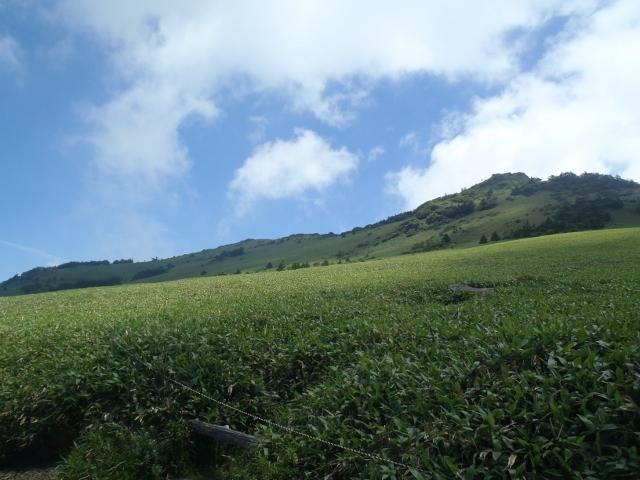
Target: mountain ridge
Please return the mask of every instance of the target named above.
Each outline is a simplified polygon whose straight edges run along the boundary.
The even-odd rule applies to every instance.
[[[621,227],[640,226],[640,184],[614,176],[590,173],[580,175],[565,173],[543,180],[518,172],[494,174],[489,178],[460,192],[443,196],[424,203],[413,210],[397,214],[380,221],[337,234],[332,232],[321,234],[294,234],[276,239],[247,239],[231,244],[168,258],[137,262],[127,259],[108,261],[69,262],[53,267],[37,267],[0,283],[0,296],[129,283],[164,281],[190,277],[302,268],[421,252],[445,248],[455,248],[510,239],[573,231]]]

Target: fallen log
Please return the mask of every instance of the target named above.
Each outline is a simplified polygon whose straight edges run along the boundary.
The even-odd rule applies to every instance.
[[[241,432],[230,429],[228,426],[221,426],[211,424],[197,420],[192,420],[191,424],[196,434],[202,435],[227,444],[238,446],[242,448],[249,448],[259,443],[259,439],[257,437]]]

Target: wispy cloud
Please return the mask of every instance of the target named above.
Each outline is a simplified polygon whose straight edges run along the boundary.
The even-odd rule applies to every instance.
[[[0,70],[4,68],[17,73],[21,72],[23,67],[22,58],[22,49],[16,40],[11,35],[0,36]]]
[[[413,131],[408,133],[401,138],[399,142],[399,147],[411,150],[415,154],[423,154],[427,152],[425,148],[423,147],[422,142],[419,136],[416,132]]]
[[[367,159],[370,163],[376,160],[381,156],[384,155],[386,151],[384,147],[380,145],[377,145],[370,149],[367,155]]]
[[[54,266],[59,264],[64,261],[61,257],[44,251],[33,247],[0,239],[0,244],[11,248],[16,249],[29,254],[40,257],[47,260],[47,266]]]

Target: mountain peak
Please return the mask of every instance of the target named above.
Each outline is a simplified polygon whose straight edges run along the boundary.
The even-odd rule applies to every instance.
[[[510,171],[505,173],[496,173],[492,175],[486,180],[470,188],[478,187],[495,186],[514,186],[526,183],[533,179],[524,173],[520,172],[511,173]]]

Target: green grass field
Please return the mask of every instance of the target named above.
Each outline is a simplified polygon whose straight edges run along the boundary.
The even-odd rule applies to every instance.
[[[0,298],[0,458],[62,455],[60,478],[166,478],[167,474],[191,475],[211,471],[219,478],[247,479],[354,478],[638,478],[640,457],[640,228],[564,234],[325,267],[78,290]],[[373,461],[256,422],[165,381],[166,375],[230,404],[316,437],[415,466],[414,470]],[[261,436],[263,444],[255,450],[241,451],[191,438],[185,423],[195,417]],[[496,287],[488,293],[451,292],[451,283]],[[113,331],[126,351],[112,343]],[[133,351],[149,368],[130,357]]]

